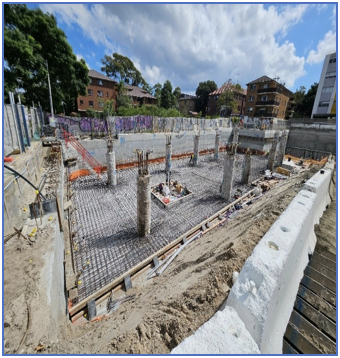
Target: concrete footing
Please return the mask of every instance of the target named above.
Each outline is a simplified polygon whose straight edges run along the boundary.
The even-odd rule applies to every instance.
[[[193,165],[196,166],[198,165],[199,155],[199,141],[200,137],[199,135],[195,135],[194,138],[194,150]]]
[[[223,179],[221,187],[221,195],[225,200],[229,200],[231,196],[232,185],[234,173],[234,169],[235,157],[234,155],[226,155],[224,162],[224,168]]]
[[[151,222],[151,185],[150,183],[151,175],[139,175],[137,178],[137,229],[139,237],[144,237],[150,234]]]
[[[117,185],[117,181],[116,168],[115,154],[114,151],[113,151],[106,153],[107,165],[108,184],[108,185],[115,186]]]
[[[271,148],[269,152],[268,165],[268,169],[272,171],[273,171],[274,167],[275,159],[276,155],[276,151],[278,142],[278,133],[277,131],[274,135],[274,136]]]
[[[219,147],[220,139],[220,135],[217,131],[216,133],[215,140],[214,157],[215,160],[218,160],[219,156]]]
[[[248,184],[250,175],[252,159],[251,155],[248,153],[247,152],[244,158],[244,165],[242,175],[242,183],[244,184]]]

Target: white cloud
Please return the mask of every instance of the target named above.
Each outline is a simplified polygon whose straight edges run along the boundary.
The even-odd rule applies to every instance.
[[[306,63],[311,64],[316,64],[322,62],[327,54],[331,52],[335,52],[336,50],[336,33],[331,31],[328,31],[325,35],[323,39],[319,41],[318,45],[316,50],[312,50],[310,51],[306,60]]]
[[[322,11],[327,9],[328,7],[328,5],[326,4],[317,4],[316,6],[318,14],[320,14]]]
[[[77,54],[76,57],[78,61],[81,59],[83,59],[85,62],[89,70],[90,69],[91,69],[87,62],[86,62],[84,58],[81,54]]]
[[[236,82],[238,73],[241,86],[263,75],[273,76],[277,75],[289,86],[293,86],[296,79],[304,75],[304,57],[297,56],[293,43],[286,42],[281,45],[276,38],[284,38],[294,25],[301,21],[308,7],[306,4],[264,7],[260,4],[136,4],[96,4],[92,5],[74,4],[42,4],[41,9],[57,14],[59,20],[71,26],[75,23],[81,28],[84,36],[103,46],[107,55],[117,52],[129,57],[134,61],[147,81],[152,85],[158,82],[163,83],[165,79],[170,79],[174,86],[179,86],[185,91],[195,89],[200,81],[214,80],[219,86],[231,77]]]

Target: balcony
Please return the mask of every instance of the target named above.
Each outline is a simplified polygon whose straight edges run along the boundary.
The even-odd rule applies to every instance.
[[[262,88],[257,91],[257,93],[274,93],[274,92],[278,93],[282,93],[282,89],[278,87],[273,87],[269,88]]]
[[[268,100],[266,101],[256,101],[256,106],[265,105],[270,105],[279,106],[280,103],[278,101],[272,100]]]
[[[273,118],[277,117],[277,114],[269,112],[255,112],[254,115],[256,117],[275,117]]]

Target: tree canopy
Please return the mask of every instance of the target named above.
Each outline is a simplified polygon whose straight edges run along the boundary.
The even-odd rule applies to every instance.
[[[73,112],[76,108],[76,100],[79,95],[86,95],[86,88],[89,83],[88,69],[83,59],[78,61],[69,43],[65,34],[57,25],[57,21],[53,15],[44,13],[39,9],[28,9],[26,5],[18,4],[4,4],[4,81],[5,99],[8,98],[8,91],[14,91],[18,88],[24,91],[23,103],[39,102],[46,111],[50,108],[48,84],[47,79],[47,62],[50,78],[53,102],[55,112],[62,111],[62,100],[66,105],[66,112]]]
[[[220,95],[218,99],[217,104],[220,110],[220,113],[223,112],[225,116],[229,115],[235,111],[238,105],[238,103],[236,99],[235,100],[235,95],[237,95],[237,93],[242,93],[243,90],[240,84],[233,85],[231,80],[227,80],[229,81],[225,84],[228,84],[227,89]]]
[[[173,100],[172,85],[170,81],[168,80],[166,80],[161,90],[161,98],[160,103],[161,107],[162,107],[166,109],[172,108],[173,104]]]
[[[107,76],[115,79],[118,81],[122,81],[127,84],[140,87],[148,91],[152,89],[151,88],[142,76],[140,72],[135,66],[133,62],[127,57],[114,52],[113,55],[109,56],[105,55],[105,57],[101,60],[103,65],[101,68],[101,71],[105,72]]]
[[[311,85],[310,89],[306,92],[306,88],[303,86],[299,87],[301,88],[295,92],[294,97],[295,104],[293,118],[295,118],[310,117],[312,113],[314,103],[317,90],[319,84],[315,82],[315,83]]]
[[[197,98],[196,103],[196,110],[197,112],[201,112],[204,117],[206,114],[206,110],[208,102],[208,98],[209,94],[217,89],[217,86],[215,82],[209,80],[204,82],[200,82],[196,90],[196,94]]]

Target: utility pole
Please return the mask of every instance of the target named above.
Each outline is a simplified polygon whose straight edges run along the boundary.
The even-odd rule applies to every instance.
[[[51,116],[54,117],[53,105],[52,96],[51,90],[50,79],[49,75],[48,64],[47,59],[46,61],[46,65],[47,69],[48,79],[49,92],[50,104]]]

